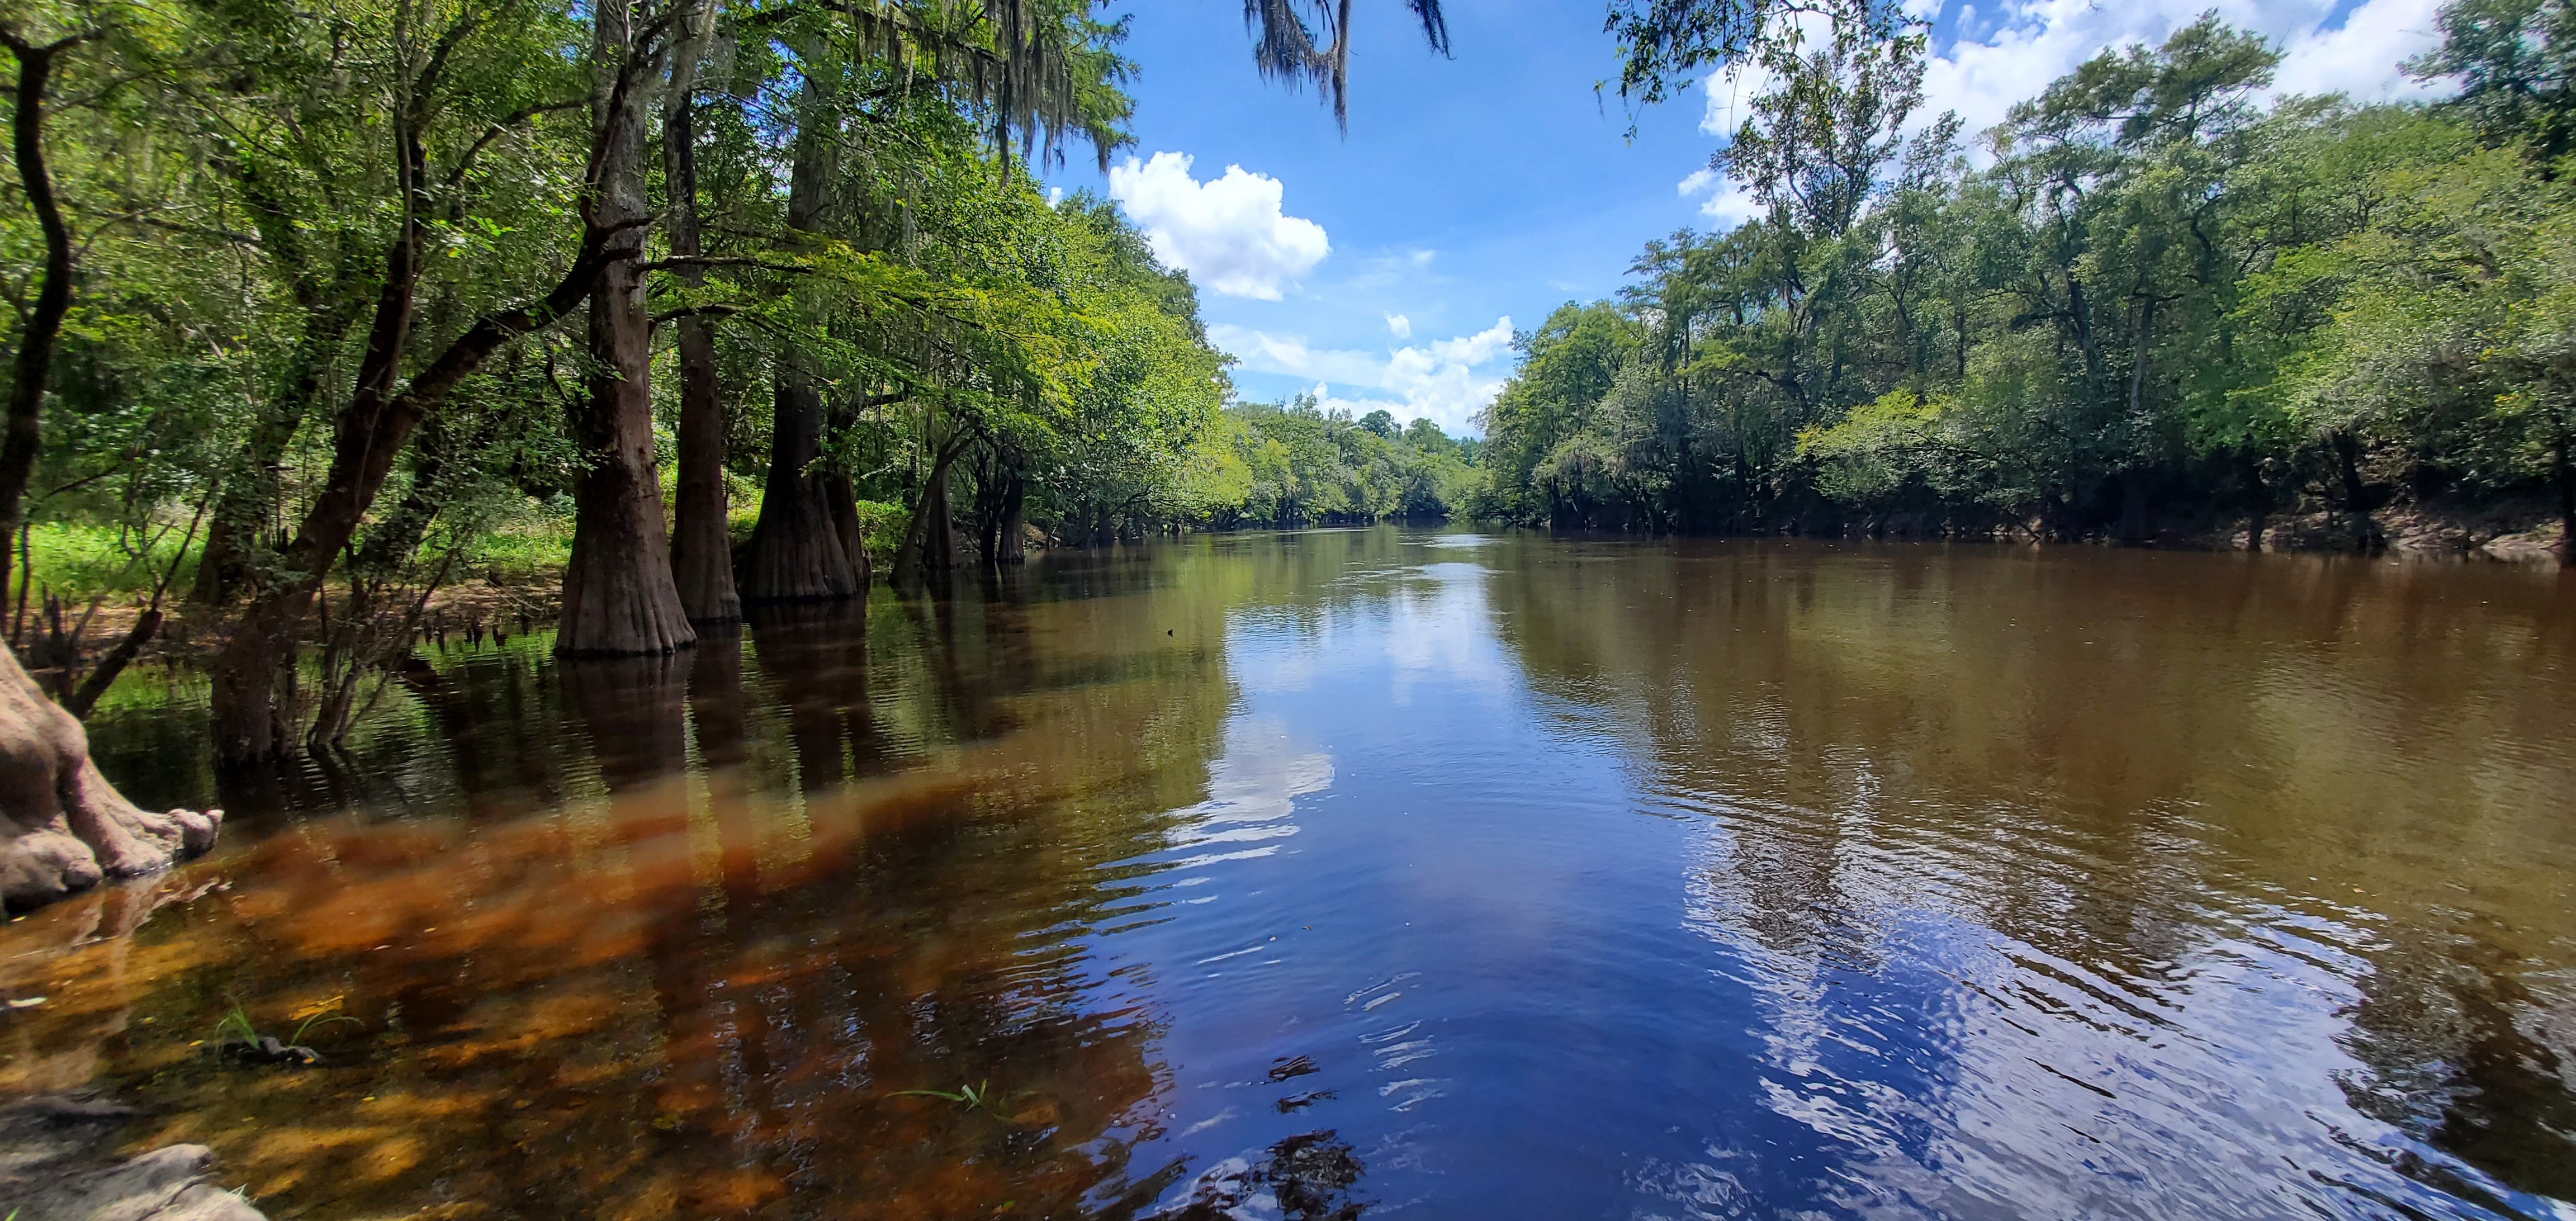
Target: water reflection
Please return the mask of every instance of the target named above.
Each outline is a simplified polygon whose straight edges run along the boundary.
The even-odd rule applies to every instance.
[[[2576,838],[2563,727],[2576,721],[2576,610],[2564,579],[2501,569],[1999,548],[1637,543],[1381,530],[1222,537],[1074,555],[865,608],[778,608],[675,659],[555,663],[540,636],[427,656],[331,764],[220,782],[238,811],[221,854],[171,879],[54,908],[7,930],[0,989],[47,1002],[0,1018],[0,1089],[36,1092],[95,1080],[156,1108],[134,1141],[204,1140],[276,1216],[1246,1217],[1469,1216],[2576,1216]],[[203,693],[155,671],[96,730],[103,752],[149,801],[201,800],[217,779],[172,739]],[[192,1045],[233,1005],[276,1034],[308,1021],[329,1062],[303,1074],[223,1067]]]
[[[49,1007],[16,1028],[95,1046],[99,1013],[141,1012],[169,1036],[104,1049],[112,1082],[153,1093],[171,1113],[147,1139],[207,1139],[281,1216],[394,1215],[452,1200],[528,1216],[814,1215],[868,1200],[871,1215],[956,1216],[1006,1202],[1044,1216],[1126,1188],[1128,1151],[1151,1119],[1157,1018],[1091,966],[1081,935],[1121,898],[1091,875],[1154,837],[1167,801],[1203,788],[1208,714],[1224,707],[1223,675],[1199,661],[1200,683],[1110,681],[1077,649],[1059,655],[1084,681],[1051,686],[1033,659],[974,669],[959,651],[988,625],[1026,648],[1007,611],[930,606],[894,618],[909,663],[872,670],[866,620],[845,608],[784,610],[680,657],[547,664],[497,651],[410,681],[444,756],[413,771],[445,769],[456,812],[430,816],[401,784],[384,784],[360,813],[306,815],[200,869],[233,885],[154,925],[146,947],[115,937],[52,959]],[[358,1021],[313,1032],[330,1062],[313,1074],[251,1074],[219,1067],[184,1042],[237,999],[264,1028],[325,1005]],[[1094,608],[1085,627],[1122,662],[1151,652],[1139,608]],[[116,894],[34,920],[73,931]],[[86,1074],[14,1067],[38,1087]]]
[[[1554,553],[1512,571],[1519,614],[1498,620],[1566,714],[1618,735],[1645,769],[1646,800],[1700,827],[1687,921],[1724,951],[1713,968],[1755,1000],[1762,1106],[1814,1134],[1781,1165],[1758,1167],[1742,1139],[1656,1173],[1677,1200],[1719,1207],[1765,1179],[1806,1178],[1837,1211],[2131,1215],[2542,1213],[2576,1193],[2565,997],[2536,1002],[2516,976],[2567,959],[2565,796],[2576,776],[2532,729],[2571,717],[2564,587],[2480,569],[2389,572],[2355,563],[2246,564],[2238,559],[1890,549],[1838,557],[1807,550],[1739,546],[1604,563]]]

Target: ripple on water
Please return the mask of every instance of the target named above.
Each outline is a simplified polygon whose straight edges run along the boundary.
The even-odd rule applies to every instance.
[[[598,665],[553,660],[543,633],[429,654],[337,754],[264,775],[217,774],[201,760],[203,686],[153,668],[133,672],[93,727],[104,764],[140,799],[234,809],[222,851],[176,876],[55,907],[0,930],[0,993],[45,1002],[0,1013],[0,1089],[100,1086],[149,1106],[134,1141],[202,1140],[280,1218],[505,1217],[1728,1217],[2564,1217],[2576,1180],[2576,837],[2563,796],[2576,790],[2576,612],[2552,577],[2466,567],[2439,573],[2261,557],[1346,530],[1056,553],[928,595],[771,614],[680,657]],[[194,1047],[235,1004],[265,1030],[341,1013],[310,1033],[329,1059],[305,1074],[241,1071]]]

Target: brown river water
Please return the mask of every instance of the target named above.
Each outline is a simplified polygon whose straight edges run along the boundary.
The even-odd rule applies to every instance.
[[[1387,529],[1212,537],[1041,558],[1006,579],[960,576],[945,595],[776,612],[671,660],[558,662],[544,633],[428,650],[340,753],[270,774],[218,776],[205,761],[202,683],[158,668],[129,676],[92,729],[105,768],[139,801],[231,809],[218,852],[166,878],[60,904],[0,929],[1,1094],[95,1087],[147,1108],[121,1139],[214,1145],[224,1178],[278,1218],[2576,1217],[2576,574],[2496,565],[1972,546],[1608,540]],[[312,1068],[237,1066],[210,1051],[232,1012],[322,1053]]]

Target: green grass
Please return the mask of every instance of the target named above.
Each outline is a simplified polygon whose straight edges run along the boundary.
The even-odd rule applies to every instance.
[[[243,1005],[237,1005],[215,1025],[210,1041],[220,1043],[229,1040],[257,1045],[262,1036]],[[342,1022],[363,1026],[361,1019],[336,1011],[339,998],[335,998],[323,1007],[305,1014],[291,1036],[281,1041],[289,1045],[301,1045],[310,1031],[318,1025],[327,1029],[332,1023]]]
[[[569,515],[533,511],[526,516],[472,539],[461,556],[459,570],[450,580],[477,577],[505,584],[537,583],[560,574],[568,564],[574,525]]]
[[[55,522],[36,523],[28,535],[30,609],[39,604],[35,601],[47,588],[71,604],[84,605],[94,597],[114,604],[148,596],[155,581],[166,571],[183,538],[184,531],[169,532],[141,559],[126,547],[142,548],[143,537],[108,526]],[[20,561],[15,538],[8,546],[9,580],[14,604]],[[175,586],[183,588],[193,579],[194,552],[181,564]]]
[[[32,570],[30,604],[48,588],[76,610],[95,598],[114,606],[148,597],[155,579],[167,570],[185,535],[184,528],[164,534],[141,560],[127,547],[142,547],[141,536],[109,525],[45,521],[34,526],[28,539]],[[449,583],[485,579],[497,584],[540,584],[556,579],[568,564],[574,524],[568,507],[533,503],[511,520],[471,538],[464,546]],[[890,566],[908,520],[901,504],[863,500],[856,502],[871,560],[881,572]],[[730,531],[736,544],[747,542],[759,515],[759,492],[742,479],[731,491]],[[172,590],[183,591],[193,583],[196,558],[193,548],[179,566]],[[18,558],[12,539],[8,557],[10,586],[16,587]]]
[[[226,1016],[218,1021],[209,1040],[218,1044],[229,1041],[256,1043],[261,1036],[243,1006],[237,1005]]]

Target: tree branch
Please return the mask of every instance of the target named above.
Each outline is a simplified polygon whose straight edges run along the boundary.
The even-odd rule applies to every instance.
[[[740,312],[745,307],[729,304],[706,304],[678,308],[653,315],[650,320],[650,326],[657,328],[669,322],[692,317],[714,317],[729,316]]]
[[[526,107],[491,123],[485,132],[461,154],[457,163],[446,177],[443,185],[452,191],[459,184],[478,156],[491,142],[518,125],[541,114],[580,108],[587,104],[587,99],[576,99]]]

